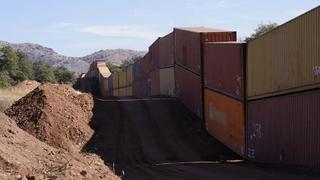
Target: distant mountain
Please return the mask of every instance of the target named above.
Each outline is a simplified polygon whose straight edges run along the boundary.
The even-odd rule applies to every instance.
[[[137,51],[125,49],[112,49],[102,50],[98,51],[86,56],[82,57],[70,57],[59,54],[52,49],[42,46],[38,44],[28,43],[11,43],[3,41],[0,41],[0,47],[6,46],[10,46],[16,50],[21,51],[27,53],[31,61],[39,61],[37,60],[43,61],[54,66],[62,66],[67,68],[79,74],[87,72],[90,63],[97,59],[112,63],[118,65],[122,63],[123,61],[131,59],[138,56],[142,56],[146,53],[142,51]]]

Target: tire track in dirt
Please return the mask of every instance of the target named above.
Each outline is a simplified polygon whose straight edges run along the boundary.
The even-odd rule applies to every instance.
[[[232,160],[241,158],[208,134],[203,126],[203,122],[190,112],[181,104],[174,99],[167,98],[163,99],[158,99],[147,99],[141,100],[129,99],[111,100],[95,99],[93,111],[93,116],[90,126],[95,130],[94,134],[83,150],[92,150],[100,156],[104,160],[106,164],[114,166],[116,173],[126,179],[236,179],[281,179],[285,178],[294,179],[311,179],[314,177],[297,173],[289,172],[278,172],[273,168],[259,168],[253,165],[243,162],[230,163],[225,160]]]

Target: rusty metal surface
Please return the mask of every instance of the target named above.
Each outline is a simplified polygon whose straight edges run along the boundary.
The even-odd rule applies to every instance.
[[[159,95],[160,93],[160,78],[159,69],[157,69],[153,71],[150,74],[150,81],[151,85],[150,83],[151,93],[150,91],[151,95],[152,96]]]
[[[242,101],[238,101],[234,99],[210,90],[205,88],[205,93],[204,97],[205,101],[205,120],[207,129],[209,133],[231,149],[235,152],[241,156],[244,156],[245,146],[245,140],[244,135],[245,137],[244,126],[245,128],[244,104]]]
[[[201,77],[179,66],[175,66],[176,89],[176,95],[177,97],[182,103],[199,117],[202,119],[202,103],[201,82]]]
[[[160,44],[159,42],[160,38],[159,38],[153,42],[149,48],[149,59],[150,57],[149,66],[149,70],[150,72],[158,68],[159,68],[159,64],[160,50]]]
[[[228,43],[204,43],[204,86],[210,88],[241,100],[244,96],[244,54],[245,48],[243,43],[232,42]]]
[[[172,32],[167,35],[159,39],[160,52],[159,57],[159,68],[161,68],[170,67],[174,65],[174,33]]]
[[[212,32],[206,31],[202,33],[201,31],[191,31],[183,29],[179,29],[175,28],[174,30],[175,46],[175,62],[180,65],[185,67],[194,72],[200,75],[201,73],[201,44],[205,42],[229,41],[236,41],[236,33],[231,31],[226,32],[224,31],[221,32],[213,31]]]
[[[248,103],[247,139],[247,155],[249,159],[256,161],[267,163],[280,163],[292,165],[299,165],[313,167],[320,167],[320,116],[320,90],[316,90],[314,91],[301,93],[253,101]]]

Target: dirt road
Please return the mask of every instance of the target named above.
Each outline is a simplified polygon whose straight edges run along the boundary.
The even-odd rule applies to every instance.
[[[95,99],[93,111],[94,115],[90,125],[95,131],[93,136],[84,148],[84,151],[94,152],[101,156],[106,164],[114,166],[116,173],[126,179],[237,179],[316,179],[320,176],[313,174],[306,174],[303,172],[295,172],[288,170],[265,167],[261,167],[240,161],[232,161],[241,159],[226,147],[206,133],[201,121],[191,113],[186,110],[184,106],[172,99],[135,100],[133,99],[111,100]]]

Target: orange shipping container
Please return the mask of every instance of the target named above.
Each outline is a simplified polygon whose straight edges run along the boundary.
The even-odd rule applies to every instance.
[[[244,140],[244,106],[242,102],[212,91],[205,88],[205,115],[206,127],[209,133],[231,149],[235,152],[241,156],[244,156],[245,141]]]

